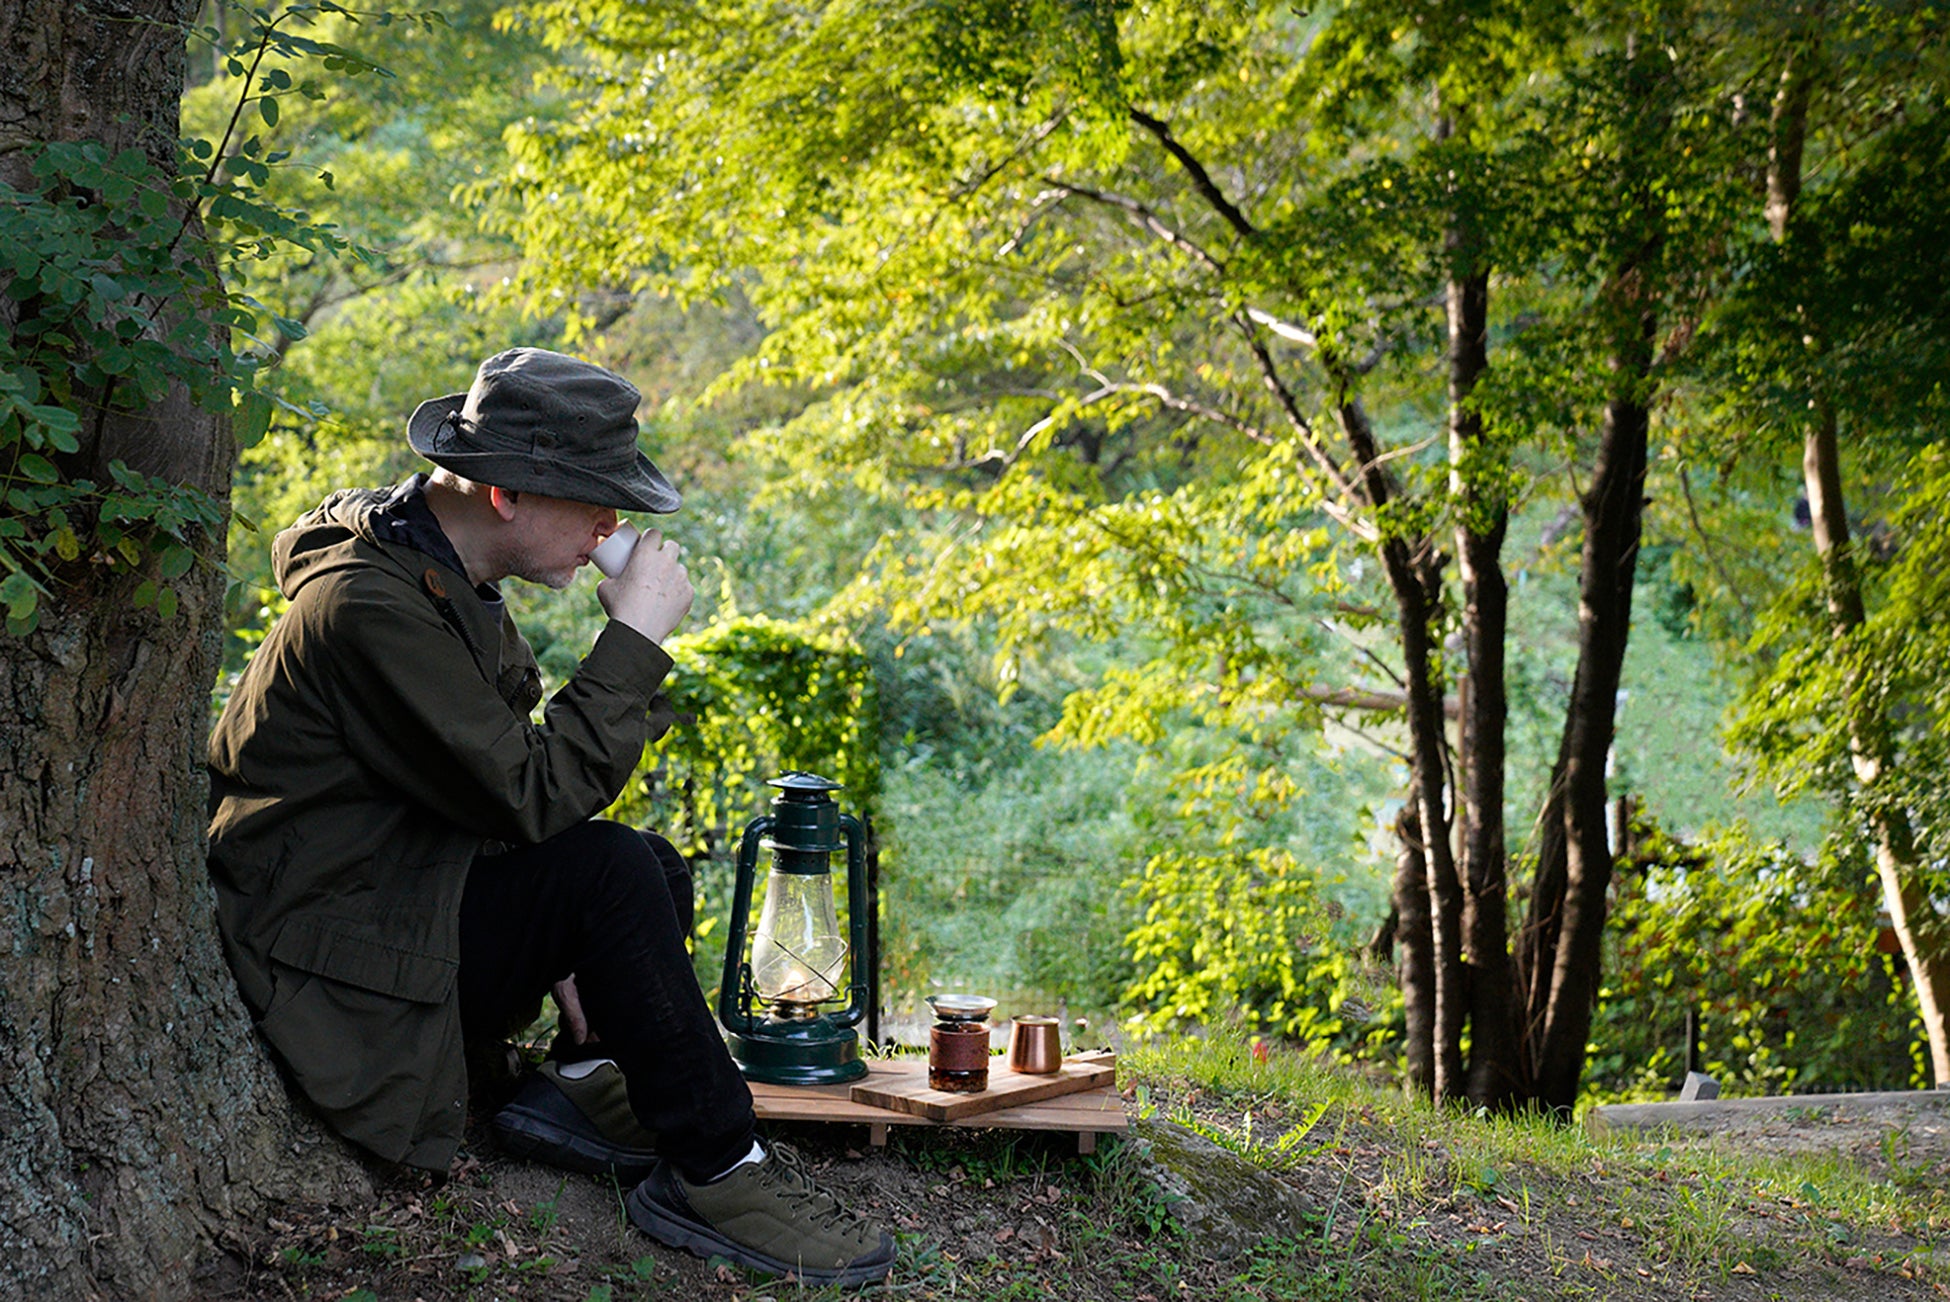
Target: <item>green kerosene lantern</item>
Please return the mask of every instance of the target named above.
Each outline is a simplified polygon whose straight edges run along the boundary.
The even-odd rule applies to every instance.
[[[774,1084],[815,1085],[853,1081],[867,1074],[854,1029],[877,997],[873,972],[860,970],[868,951],[868,899],[864,830],[858,818],[841,813],[831,794],[841,785],[811,773],[789,772],[767,782],[779,790],[769,813],[750,822],[741,841],[719,1007],[731,1054],[747,1079]],[[840,933],[829,856],[843,848],[847,855],[850,941]],[[759,849],[772,852],[763,909],[746,962],[745,950]],[[845,1000],[845,1009],[828,1015],[821,1006]]]

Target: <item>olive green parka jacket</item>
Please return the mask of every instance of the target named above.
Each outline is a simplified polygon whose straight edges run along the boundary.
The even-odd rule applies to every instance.
[[[341,491],[274,540],[274,572],[290,603],[250,662],[211,737],[211,871],[228,958],[260,1031],[325,1118],[346,1136],[383,1158],[444,1173],[458,1147],[465,1116],[466,1075],[456,989],[459,908],[469,864],[486,843],[537,843],[601,811],[623,789],[646,743],[667,729],[672,714],[657,690],[672,664],[657,644],[612,621],[536,725],[530,717],[542,694],[534,657],[492,591],[477,592],[457,570],[373,527],[397,489]]]

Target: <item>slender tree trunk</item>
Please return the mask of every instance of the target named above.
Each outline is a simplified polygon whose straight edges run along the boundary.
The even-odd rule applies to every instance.
[[[1466,1091],[1472,1103],[1505,1109],[1524,1089],[1508,949],[1507,870],[1503,816],[1505,769],[1507,586],[1500,568],[1500,552],[1507,526],[1500,459],[1484,442],[1482,419],[1470,401],[1487,366],[1489,276],[1469,231],[1458,220],[1447,236],[1449,250],[1458,267],[1447,288],[1449,337],[1449,433],[1452,489],[1457,505],[1456,543],[1463,594],[1462,629],[1468,668],[1467,691],[1461,694],[1460,795],[1463,959],[1468,987],[1471,1042]]]
[[[1858,793],[1868,810],[1883,901],[1903,950],[1930,1047],[1934,1080],[1939,1086],[1950,1081],[1950,922],[1932,905],[1924,878],[1925,870],[1907,810],[1877,796],[1893,754],[1887,719],[1875,693],[1859,679],[1859,668],[1848,683],[1843,706]],[[1848,665],[1847,645],[1866,623],[1866,609],[1849,530],[1841,473],[1837,414],[1815,380],[1810,405],[1814,415],[1803,440],[1802,475],[1810,510],[1812,541],[1820,563],[1830,634]],[[1801,189],[1806,123],[1817,70],[1818,50],[1811,45],[1790,51],[1773,107],[1765,213],[1774,242],[1789,240]],[[1819,347],[1822,323],[1809,320],[1806,333]]]
[[[1433,1001],[1433,1094],[1439,1102],[1463,1097],[1466,1085],[1462,1041],[1468,1010],[1468,991],[1463,966],[1463,893],[1456,866],[1447,801],[1451,788],[1442,684],[1435,656],[1434,631],[1443,600],[1440,567],[1427,538],[1416,544],[1391,534],[1380,541],[1381,560],[1397,602],[1397,620],[1404,665],[1406,715],[1411,747],[1411,780],[1429,896]],[[1385,507],[1392,495],[1371,425],[1358,403],[1344,402],[1337,407],[1338,420],[1361,469],[1359,485],[1371,508]]]
[[[1426,863],[1419,817],[1419,795],[1411,790],[1395,822],[1400,848],[1392,890],[1397,916],[1394,938],[1398,947],[1397,975],[1404,1002],[1406,1087],[1425,1098],[1434,1098],[1436,1071],[1435,1045],[1436,1001],[1432,923]]]
[[[1924,865],[1907,811],[1898,804],[1878,798],[1881,781],[1894,755],[1888,725],[1875,692],[1853,672],[1844,705],[1855,779],[1875,840],[1875,859],[1885,907],[1902,947],[1931,1051],[1933,1078],[1938,1085],[1950,1081],[1950,1036],[1944,1019],[1950,1008],[1950,923],[1930,901]],[[1836,417],[1830,404],[1817,400],[1816,418],[1804,442],[1803,469],[1815,548],[1820,559],[1831,635],[1849,665],[1846,645],[1866,622],[1865,605],[1855,563],[1842,494]]]
[[[180,581],[181,607],[172,621],[135,608],[131,593],[142,577],[83,562],[59,568],[38,629],[26,638],[0,634],[0,857],[8,887],[0,902],[0,1161],[0,1296],[59,1298],[188,1296],[198,1251],[268,1200],[358,1190],[343,1155],[294,1118],[279,1080],[258,1047],[219,948],[204,861],[208,697],[219,659],[222,537],[205,540],[211,561]],[[84,8],[56,0],[32,0],[0,10],[0,47],[9,73],[0,85],[0,176],[19,177],[22,147],[53,139],[99,139],[113,152],[134,145],[172,169],[190,0],[100,0]],[[105,482],[112,459],[225,498],[232,453],[226,422],[194,407],[180,392],[141,413],[91,413],[71,473]],[[184,257],[208,256],[200,239],[184,240]]]
[[[1576,1101],[1601,974],[1601,946],[1613,866],[1607,826],[1606,763],[1613,739],[1616,703],[1630,626],[1632,592],[1643,509],[1650,411],[1641,393],[1653,356],[1653,317],[1646,312],[1636,337],[1625,341],[1613,367],[1634,393],[1607,403],[1596,475],[1584,503],[1585,533],[1581,567],[1579,657],[1560,758],[1563,862],[1563,896],[1540,1042],[1534,1056],[1536,1097],[1554,1110],[1568,1111]]]
[[[1592,480],[1581,501],[1584,533],[1581,556],[1578,660],[1561,743],[1543,815],[1540,858],[1517,963],[1524,986],[1526,1057],[1532,1073],[1533,1097],[1554,1111],[1567,1115],[1576,1102],[1602,970],[1602,944],[1613,865],[1607,822],[1607,763],[1614,735],[1617,697],[1627,645],[1644,504],[1657,322],[1657,281],[1664,236],[1663,200],[1653,182],[1667,134],[1667,114],[1662,102],[1663,50],[1644,56],[1636,36],[1626,36],[1627,101],[1641,117],[1627,124],[1616,169],[1622,201],[1613,242],[1613,268],[1594,305],[1609,339],[1609,383]]]
[[[1535,1086],[1539,1068],[1538,1053],[1543,1043],[1552,986],[1551,974],[1554,969],[1562,928],[1567,879],[1563,793],[1566,764],[1561,737],[1559,754],[1553,766],[1550,785],[1537,821],[1539,847],[1525,919],[1519,933],[1513,966],[1521,1012],[1521,1049],[1526,1077]]]

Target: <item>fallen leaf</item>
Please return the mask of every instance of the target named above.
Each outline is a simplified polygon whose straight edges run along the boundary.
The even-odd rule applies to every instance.
[[[1753,1275],[1757,1273],[1755,1269],[1749,1264],[1743,1261],[1730,1268],[1732,1274]]]
[[[1599,1271],[1609,1271],[1613,1264],[1607,1259],[1594,1257],[1588,1250],[1583,1260],[1582,1264],[1591,1269]]]

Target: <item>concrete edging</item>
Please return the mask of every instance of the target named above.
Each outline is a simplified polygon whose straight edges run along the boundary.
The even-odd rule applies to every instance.
[[[1933,1090],[1731,1098],[1686,1102],[1594,1105],[1586,1110],[1581,1121],[1590,1136],[1668,1128],[1709,1131],[1791,1112],[1813,1121],[1816,1114],[1827,1113],[1825,1120],[1847,1120],[1850,1112],[1863,1113],[1940,1114],[1950,1120],[1950,1090]]]

